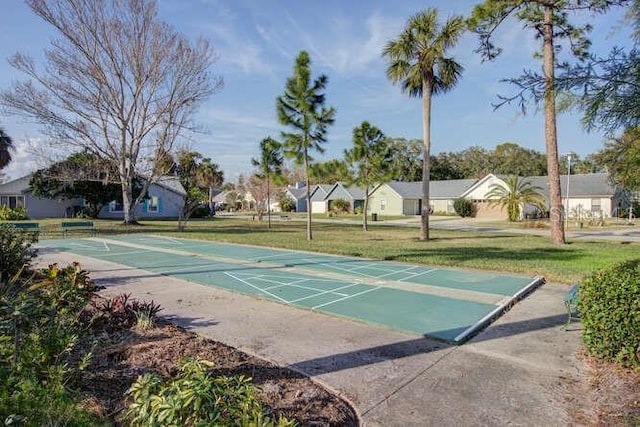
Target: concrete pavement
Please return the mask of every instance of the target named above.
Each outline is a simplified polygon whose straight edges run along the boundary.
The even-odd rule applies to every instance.
[[[80,261],[110,293],[131,292],[136,298],[155,301],[163,307],[162,314],[182,326],[205,336],[304,373],[350,400],[366,426],[555,425],[566,425],[569,421],[564,382],[580,375],[581,366],[575,357],[580,341],[580,327],[565,331],[563,327],[567,317],[562,301],[567,288],[561,285],[547,284],[516,305],[500,319],[465,345],[456,347],[419,337],[213,288],[110,263],[68,254],[42,251],[38,259],[39,263]]]

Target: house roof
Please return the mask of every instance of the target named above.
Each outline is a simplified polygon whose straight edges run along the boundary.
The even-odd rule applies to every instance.
[[[26,193],[30,191],[29,183],[33,174],[30,174],[0,185],[0,194],[19,194]],[[184,197],[187,193],[177,177],[173,176],[162,176],[157,179],[155,184]]]
[[[0,194],[7,195],[16,195],[25,193],[29,192],[29,184],[32,174],[30,174],[20,178],[0,184]]]
[[[430,199],[447,198],[455,198],[460,196],[468,189],[478,181],[475,179],[460,179],[454,180],[430,181]],[[392,181],[387,184],[402,198],[414,199],[422,197],[422,182],[408,182]]]
[[[182,196],[186,196],[187,192],[186,191],[180,182],[178,176],[162,176],[157,178],[155,184]]]
[[[342,182],[338,182],[333,185],[324,198],[328,199],[335,193],[341,192],[347,196],[350,200],[364,200],[365,196],[364,193],[364,189],[356,186],[352,186],[346,187]]]
[[[610,197],[615,195],[618,190],[615,185],[611,183],[608,173],[595,173],[593,174],[579,174],[567,176],[562,174],[560,177],[562,193],[563,197],[567,197],[567,193],[570,198],[587,197]],[[548,176],[527,177],[533,185],[540,187],[543,194],[548,197]],[[569,187],[567,192],[567,183]]]
[[[299,200],[306,197],[306,187],[298,188],[292,187],[288,187],[287,190],[291,195],[291,196],[297,200]]]

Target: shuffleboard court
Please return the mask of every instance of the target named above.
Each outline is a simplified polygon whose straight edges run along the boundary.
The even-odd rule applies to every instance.
[[[145,270],[155,274],[165,275],[270,300],[304,309],[308,309],[460,344],[488,324],[522,296],[544,282],[543,278],[534,278],[406,264],[401,263],[287,250],[147,235],[128,235],[102,238],[51,240],[40,241],[40,246]]]

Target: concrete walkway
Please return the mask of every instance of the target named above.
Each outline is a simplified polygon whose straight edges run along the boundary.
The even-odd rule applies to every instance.
[[[490,327],[463,346],[456,347],[415,336],[204,286],[114,264],[68,254],[42,251],[37,261],[43,265],[53,262],[64,264],[76,260],[92,272],[92,276],[111,293],[127,292],[140,299],[153,300],[163,307],[162,314],[177,323],[202,335],[304,373],[351,401],[366,426],[555,425],[565,425],[570,422],[563,384],[579,374],[580,365],[574,357],[580,341],[580,327],[565,331],[563,327],[567,317],[562,301],[567,288],[561,285],[547,284],[518,304]]]

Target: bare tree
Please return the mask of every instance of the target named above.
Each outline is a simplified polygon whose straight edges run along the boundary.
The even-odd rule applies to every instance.
[[[84,149],[112,162],[118,171],[117,181],[121,184],[125,224],[134,223],[134,208],[146,191],[136,198],[132,194],[132,182],[136,176],[144,176],[146,187],[157,179],[159,170],[153,167],[155,157],[160,153],[170,152],[184,131],[194,129],[192,118],[199,104],[222,87],[222,78],[212,75],[210,69],[216,57],[208,41],[200,38],[194,44],[160,20],[155,0],[26,0],[33,12],[57,30],[58,37],[46,51],[46,65],[39,70],[32,58],[23,53],[17,53],[9,59],[12,66],[26,75],[28,79],[14,84],[10,89],[0,93],[0,103],[7,112],[25,116],[40,123],[53,144],[66,146],[72,151]]]

